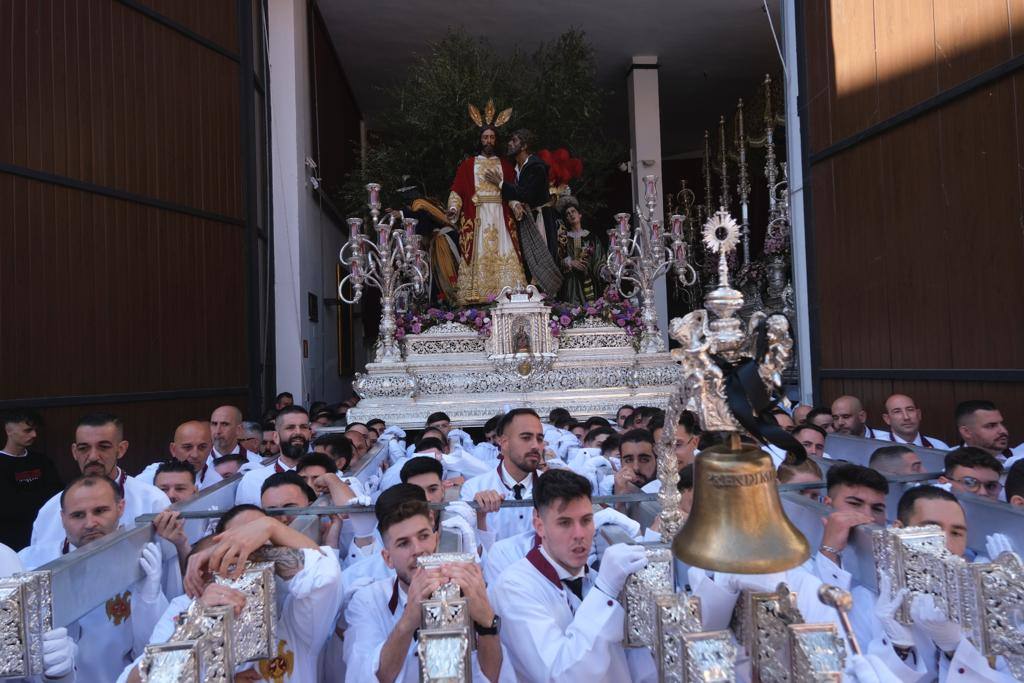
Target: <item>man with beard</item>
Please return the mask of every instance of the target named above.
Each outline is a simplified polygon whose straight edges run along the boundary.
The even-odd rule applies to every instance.
[[[104,476],[118,483],[124,491],[124,504],[120,524],[132,527],[137,516],[161,512],[171,504],[169,498],[156,487],[128,475],[118,466],[118,462],[128,450],[129,442],[123,438],[123,422],[113,414],[93,413],[82,417],[76,425],[74,442],[71,446],[71,453],[83,475]],[[60,543],[65,534],[61,521],[60,493],[44,504],[34,522],[32,532],[32,545],[55,542]]]
[[[281,410],[275,419],[275,441],[280,448],[280,454],[275,462],[249,471],[244,475],[236,490],[236,504],[246,504],[259,505],[261,488],[265,480],[275,473],[294,470],[299,460],[307,453],[312,433],[307,411],[300,406],[290,405]]]
[[[882,440],[887,438],[883,431],[873,429],[866,425],[866,413],[860,400],[856,397],[847,395],[837,398],[832,404],[831,409],[835,433],[859,437]]]
[[[657,469],[657,464],[654,452],[654,441],[651,433],[644,429],[633,429],[620,436],[620,453],[621,469],[615,474],[613,492],[617,495],[621,494],[636,493],[656,479]]]
[[[211,467],[224,457],[230,455],[243,455],[252,466],[258,466],[261,462],[259,455],[247,449],[240,444],[241,430],[243,416],[241,411],[235,406],[223,405],[214,410],[210,419],[210,426],[213,443],[213,450],[210,455],[210,463]],[[200,487],[205,486],[200,480]]]
[[[888,439],[896,444],[910,444],[942,450],[949,450],[949,446],[935,437],[926,437],[920,433],[922,413],[911,397],[901,394],[893,394],[886,399],[882,419],[889,428]]]
[[[221,481],[222,477],[209,462],[212,445],[211,429],[208,423],[197,421],[187,421],[177,427],[169,447],[171,457],[178,462],[187,462],[193,469],[196,474],[196,486],[200,489]],[[164,462],[160,461],[149,465],[135,478],[150,484],[154,484],[156,471]]]
[[[499,116],[497,122],[485,124],[476,108],[471,106],[470,111],[479,129],[480,152],[475,156],[465,159],[458,168],[447,203],[447,220],[458,228],[459,248],[464,260],[458,275],[458,289],[459,303],[466,305],[483,303],[496,296],[507,286],[515,286],[525,281],[514,222],[498,185],[492,179],[513,178],[514,171],[510,163],[496,155],[497,128],[510,113],[508,109]],[[492,170],[490,181],[485,174]],[[493,104],[489,103],[488,111],[493,111]]]
[[[615,544],[604,552],[598,572],[586,572],[594,533],[594,517],[590,484],[584,477],[567,470],[551,470],[541,477],[534,489],[532,523],[539,542],[527,555],[504,570],[495,584],[490,587],[490,596],[496,610],[502,617],[502,640],[520,681],[547,681],[628,682],[633,680],[623,643],[625,610],[618,599],[627,577],[647,565],[645,549],[639,545]]]
[[[528,279],[538,284],[542,290],[550,296],[556,296],[562,284],[562,275],[558,266],[558,234],[556,214],[550,202],[547,164],[532,153],[533,135],[528,129],[520,129],[514,132],[507,145],[507,156],[515,162],[515,174],[514,179],[507,175],[503,177],[495,170],[489,170],[484,173],[485,180],[500,187],[502,199],[508,202],[517,221],[519,240]]]
[[[984,400],[972,400],[959,403],[955,411],[955,421],[958,433],[964,445],[984,450],[1003,462],[1013,458],[1014,454],[1009,447],[1009,438],[1008,431],[1003,421],[1003,416],[994,403]],[[1007,466],[1013,466],[1011,461]]]
[[[417,558],[437,552],[439,538],[431,511],[425,501],[412,499],[403,489],[411,485],[403,485],[385,492],[378,501],[376,509],[379,530],[384,543],[382,557],[396,576],[379,580],[355,591],[346,609],[345,618],[348,625],[344,645],[347,668],[345,680],[353,683],[373,680],[412,683],[420,679],[415,636],[421,624],[421,604],[442,584],[452,580],[460,587],[468,602],[469,615],[477,635],[477,646],[472,655],[472,680],[479,682],[514,681],[516,677],[505,659],[499,637],[500,621],[491,606],[480,567],[472,563],[452,563],[430,570],[417,567]]]
[[[519,500],[531,498],[533,489],[538,478],[537,469],[542,461],[545,444],[543,426],[537,413],[529,408],[517,408],[508,412],[501,421],[498,428],[500,450],[503,457],[495,469],[467,480],[460,490],[461,499],[478,503],[477,520],[480,539],[486,549],[492,542],[529,530],[531,523],[531,517],[527,508],[500,508],[501,501],[514,499]]]
[[[30,450],[37,437],[37,417],[28,411],[13,410],[0,415],[0,469],[0,500],[5,501],[0,513],[0,542],[18,551],[29,544],[33,519],[42,505],[62,488],[60,478],[54,465],[48,457]]]
[[[114,681],[124,667],[143,651],[153,628],[168,603],[161,590],[161,554],[158,543],[149,543],[144,546],[139,562],[145,576],[127,590],[112,597],[67,627],[68,632],[78,643],[78,654],[75,658],[80,682]],[[115,532],[125,508],[122,490],[116,481],[100,473],[80,477],[71,482],[58,497],[61,522],[61,535],[23,549],[18,555],[26,568],[35,569]]]

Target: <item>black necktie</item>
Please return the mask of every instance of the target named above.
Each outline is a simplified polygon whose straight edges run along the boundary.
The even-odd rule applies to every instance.
[[[562,581],[581,601],[583,600],[582,591],[583,577],[578,577],[573,579],[563,579]]]
[[[515,500],[522,500],[523,498],[522,493],[525,487],[523,484],[515,484],[513,487],[513,492]]]

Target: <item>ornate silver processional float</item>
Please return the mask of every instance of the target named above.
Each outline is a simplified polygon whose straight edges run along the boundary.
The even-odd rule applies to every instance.
[[[655,281],[671,269],[685,286],[696,280],[682,236],[683,216],[673,215],[667,232],[656,214],[658,178],[645,177],[645,211],[638,208],[637,227],[630,226],[630,214],[617,214],[606,265],[609,279],[622,293],[638,296],[642,307],[643,331],[636,345],[623,328],[594,315],[554,335],[551,330],[552,306],[534,286],[522,284],[504,289],[486,311],[492,332],[484,339],[476,329],[453,319],[397,341],[395,335],[396,300],[404,293],[428,290],[424,275],[427,271],[412,219],[403,219],[404,231],[391,228],[391,218],[380,220],[380,186],[371,183],[369,205],[376,242],[362,233],[362,219],[349,218],[350,236],[339,256],[349,273],[339,285],[339,297],[346,302],[358,301],[365,284],[380,289],[383,309],[376,358],[353,384],[362,401],[349,414],[356,420],[377,417],[404,427],[421,427],[429,414],[442,410],[461,425],[479,424],[513,406],[528,405],[542,412],[561,406],[581,415],[613,415],[620,404],[631,403],[663,407],[675,390],[680,370],[665,349],[658,329],[653,290]],[[351,285],[354,293],[344,291]]]

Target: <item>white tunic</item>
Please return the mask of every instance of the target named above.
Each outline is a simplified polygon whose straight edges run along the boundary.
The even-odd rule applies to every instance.
[[[345,612],[347,627],[344,645],[346,665],[346,683],[363,683],[377,680],[381,650],[403,614],[407,600],[405,591],[400,588],[397,578],[387,578],[367,585],[355,592]],[[401,671],[394,681],[404,683],[419,683],[419,665],[417,653],[417,641],[413,637]],[[511,683],[517,680],[504,647],[499,681]],[[472,680],[478,683],[489,681],[481,672],[475,650],[472,654]]]
[[[285,595],[278,595],[278,618],[275,633],[277,641],[277,656],[240,667],[236,670],[252,669],[260,673],[265,683],[317,683],[320,651],[333,633],[341,598],[341,572],[332,548],[321,547],[319,551],[312,549],[303,549],[304,568],[288,581],[277,579],[276,588]],[[188,608],[191,601],[185,596],[178,596],[169,606],[152,632],[151,644],[168,642],[175,628],[174,617]],[[141,660],[137,659],[123,671],[117,683],[124,683],[130,671]]]
[[[161,593],[156,601],[144,601],[139,596],[139,582],[95,608],[67,627],[68,633],[76,642],[79,648],[76,661],[78,683],[105,683],[116,680],[126,665],[142,653],[159,618],[169,603]],[[57,542],[30,546],[20,551],[19,556],[27,569],[34,569],[62,556],[63,537]],[[69,551],[76,548],[69,546]]]
[[[170,506],[170,501],[164,493],[155,487],[130,476],[125,476],[123,482],[125,498],[125,508],[118,525],[127,528],[134,528],[136,516],[160,512]],[[61,521],[60,494],[58,493],[45,503],[38,513],[33,525],[31,540],[32,545],[43,545],[54,544],[59,548],[65,537],[65,531]]]
[[[526,556],[538,543],[536,532],[532,530],[511,536],[495,543],[488,550],[483,560],[483,571],[486,582],[489,586],[495,584],[505,569]]]
[[[555,683],[586,682],[628,683],[633,680],[622,643],[624,635],[624,610],[618,601],[589,586],[589,578],[584,579],[584,598],[582,602],[562,584],[557,571],[537,548],[506,569],[489,589],[492,606],[502,618],[501,638],[520,681],[531,683],[545,681]]]
[[[237,485],[235,503],[237,505],[244,504],[261,505],[261,488],[266,479],[275,473],[295,469],[278,460],[268,465],[255,468],[245,473]]]
[[[460,494],[463,501],[472,501],[477,492],[492,490],[503,496],[506,501],[515,499],[513,488],[515,481],[502,464],[486,473],[467,480],[461,487]],[[495,535],[497,541],[532,529],[532,507],[517,507],[515,508],[503,508],[486,516],[487,530]],[[533,472],[520,482],[524,487],[521,494],[524,499],[532,498],[532,491],[537,475]]]

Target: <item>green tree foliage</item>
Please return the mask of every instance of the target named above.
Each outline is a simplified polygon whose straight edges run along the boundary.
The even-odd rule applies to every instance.
[[[608,177],[625,152],[605,138],[602,108],[603,91],[597,86],[595,54],[582,31],[570,30],[552,42],[543,44],[530,56],[519,51],[500,56],[485,39],[473,37],[461,29],[450,31],[412,64],[403,82],[383,93],[389,106],[376,122],[366,153],[366,167],[349,175],[339,193],[341,206],[350,215],[362,215],[365,210],[365,183],[372,181],[383,184],[385,206],[398,206],[395,188],[411,184],[420,184],[426,195],[445,203],[458,163],[474,150],[479,136],[466,111],[471,103],[481,109],[493,97],[497,112],[512,106],[512,120],[499,130],[499,151],[503,151],[511,131],[525,126],[536,134],[538,150],[564,148],[583,161],[583,176],[571,182],[573,192],[591,212],[604,208],[602,198]]]

